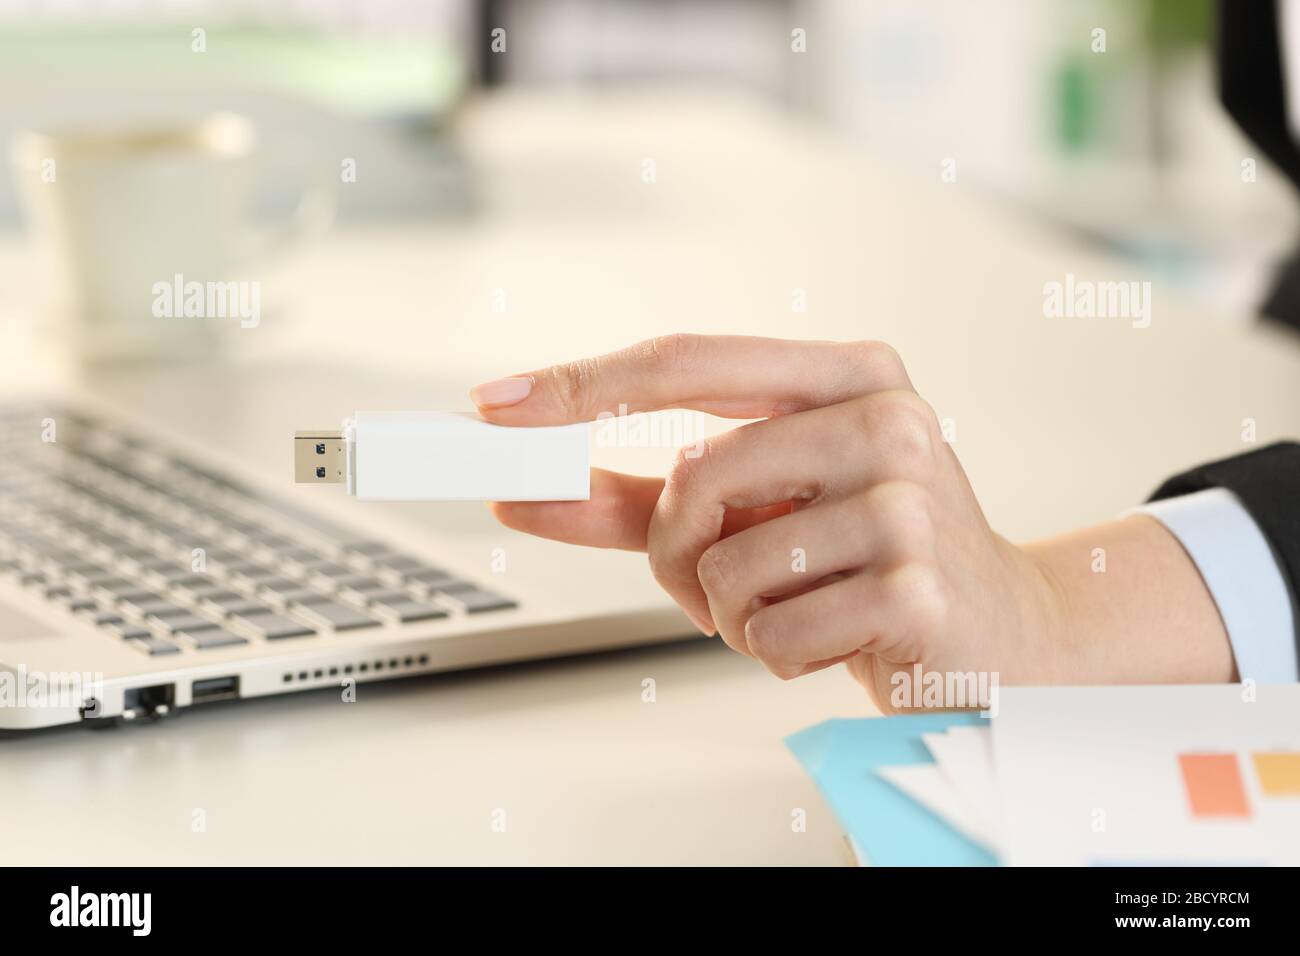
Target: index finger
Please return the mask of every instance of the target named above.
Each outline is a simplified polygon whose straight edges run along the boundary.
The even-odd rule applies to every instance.
[[[747,419],[771,417],[837,403],[876,391],[912,388],[898,354],[882,342],[797,341],[745,336],[711,336],[679,334],[650,339],[614,353],[565,363],[476,386],[470,393],[484,418],[500,424],[534,426],[593,421],[602,415],[625,414],[672,408],[687,408],[728,418]]]

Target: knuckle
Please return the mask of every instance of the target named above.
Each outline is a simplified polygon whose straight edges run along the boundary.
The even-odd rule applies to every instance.
[[[677,449],[667,479],[667,486],[671,488],[675,494],[681,494],[686,492],[697,484],[705,471],[710,453],[714,451],[717,443],[716,439],[711,438]]]
[[[851,347],[855,352],[859,361],[871,378],[884,384],[902,387],[907,385],[909,381],[901,355],[892,346],[882,341],[869,340],[851,343]]]
[[[951,603],[943,577],[934,565],[922,562],[913,562],[893,571],[887,580],[888,599],[898,610],[908,632],[920,638],[939,633],[942,629],[948,616]]]
[[[801,663],[787,659],[788,654],[783,651],[783,637],[773,615],[760,611],[749,618],[745,625],[744,634],[749,653],[757,660],[772,674],[782,680],[790,680],[802,674],[803,667]]]
[[[642,353],[641,358],[653,371],[664,373],[671,373],[679,371],[690,365],[694,357],[698,353],[703,341],[701,336],[688,333],[673,333],[648,339],[639,346]]]
[[[765,663],[774,659],[778,637],[771,614],[760,612],[753,615],[746,621],[744,631],[746,643],[752,655]]]
[[[550,388],[561,408],[567,415],[575,420],[580,420],[586,416],[596,373],[596,362],[592,359],[581,359],[551,367],[547,372]]]
[[[731,591],[736,581],[734,557],[725,542],[720,542],[705,550],[697,563],[697,576],[704,589],[711,594],[725,594]]]
[[[903,481],[890,481],[872,488],[866,493],[867,511],[871,520],[878,523],[884,538],[894,543],[911,545],[926,544],[933,540],[934,522],[931,497],[927,489],[915,483]]]
[[[648,561],[651,573],[657,583],[672,596],[678,598],[697,589],[697,579],[695,575],[696,558],[678,546],[661,542],[649,548]]]
[[[909,464],[922,464],[932,459],[939,440],[937,415],[929,404],[914,392],[900,390],[871,395],[865,403],[869,430],[878,441],[882,442],[897,459]]]
[[[657,583],[665,589],[669,589],[677,584],[672,571],[672,563],[663,548],[652,548],[648,551],[648,561],[651,573]]]

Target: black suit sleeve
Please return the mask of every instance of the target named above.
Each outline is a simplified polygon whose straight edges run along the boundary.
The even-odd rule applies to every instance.
[[[1294,608],[1296,595],[1300,588],[1300,445],[1295,442],[1281,442],[1243,454],[1202,465],[1168,479],[1150,496],[1153,501],[1218,487],[1232,491],[1255,521],[1271,547],[1290,590]],[[1297,630],[1297,647],[1300,648],[1300,615],[1293,614]]]

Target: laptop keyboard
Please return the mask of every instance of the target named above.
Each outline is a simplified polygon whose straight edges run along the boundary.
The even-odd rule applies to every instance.
[[[273,641],[299,641],[334,632],[362,632],[391,623],[410,623],[517,608],[516,602],[389,546],[262,494],[138,436],[71,410],[0,405],[0,578],[14,579],[70,613],[94,623],[110,639],[124,641],[145,655],[164,656]]]

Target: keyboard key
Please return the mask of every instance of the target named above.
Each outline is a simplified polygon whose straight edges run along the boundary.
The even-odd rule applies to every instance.
[[[115,570],[104,570],[99,572],[75,573],[69,576],[74,582],[86,587],[97,587],[104,583],[110,584],[110,588],[116,586],[138,586],[138,582],[134,579],[123,576],[121,571]]]
[[[233,616],[232,620],[256,635],[269,640],[300,636],[315,635],[315,630],[285,615],[273,613],[251,615],[239,614]]]
[[[257,582],[261,591],[274,595],[299,591],[303,589],[303,584],[301,580],[285,577],[275,577]]]
[[[421,601],[417,601],[404,592],[397,591],[370,593],[366,595],[375,611],[382,615],[393,617],[404,623],[448,617],[448,613],[443,609]]]
[[[58,559],[62,558],[69,562],[77,560],[83,556],[69,551],[50,539],[39,534],[23,535],[21,543],[36,555]]]
[[[293,611],[322,627],[329,627],[335,630],[346,630],[377,626],[382,622],[350,606],[334,601],[324,601],[310,604],[295,603],[292,607]]]
[[[516,602],[502,596],[480,589],[469,591],[459,591],[451,593],[439,592],[439,596],[464,612],[470,614],[513,608],[518,606]]]
[[[171,590],[184,595],[206,592],[223,587],[215,579],[203,574],[188,574],[172,579],[168,582],[167,587]]]
[[[134,516],[145,526],[147,535],[162,547],[167,549],[176,548],[189,549],[195,534],[196,529],[164,520],[146,512],[136,512]]]
[[[201,630],[186,630],[179,634],[191,643],[198,649],[206,649],[247,644],[249,643],[246,638],[220,629],[205,629]]]
[[[307,577],[313,576],[330,580],[354,575],[355,571],[352,567],[335,562],[322,561],[304,567]]]
[[[53,573],[61,573],[61,569],[77,562],[83,561],[85,557],[84,553],[58,548],[48,548],[40,555],[42,564],[45,568]]]
[[[203,597],[200,602],[203,607],[223,616],[238,614],[253,614],[263,612],[270,612],[274,610],[262,602],[239,593],[231,591],[224,591],[209,594]]]
[[[304,546],[294,546],[285,548],[276,548],[275,552],[278,559],[287,564],[301,565],[309,562],[326,560],[325,556],[315,549]]]
[[[433,597],[437,594],[455,594],[464,591],[478,591],[478,585],[470,581],[465,581],[458,578],[448,578],[433,584],[416,583],[408,580],[408,584],[426,597]]]
[[[280,576],[280,572],[257,562],[249,561],[241,561],[223,567],[224,572],[231,577],[244,579],[254,582],[258,582]]]
[[[390,588],[388,584],[376,578],[361,574],[352,574],[347,576],[334,579],[334,586],[341,590],[349,590],[359,592],[365,592]]]
[[[423,562],[409,556],[391,553],[384,555],[378,556],[371,559],[376,567],[403,574],[420,571],[435,570]]]
[[[164,639],[150,636],[151,637],[134,639],[128,642],[153,656],[176,654],[180,653],[180,648]]]
[[[385,554],[390,552],[389,546],[382,541],[366,540],[345,542],[342,546],[344,550],[358,555],[371,556]]]
[[[479,589],[475,583],[457,579],[449,579],[436,585],[408,583],[418,596],[425,599],[432,599],[441,594],[451,595],[460,592],[474,591]]]
[[[163,618],[153,617],[151,621],[163,625],[170,633],[187,632],[193,632],[218,628],[216,623],[198,615],[186,614],[182,615]]]
[[[166,576],[170,571],[179,574],[190,574],[190,563],[183,563],[175,558],[154,556],[156,557],[139,562],[138,568],[141,573],[155,573]]]
[[[406,623],[443,618],[449,616],[444,610],[423,602],[413,600],[405,603],[387,606],[387,611],[397,617],[402,623]]]
[[[160,583],[163,588],[176,586],[180,582],[191,581],[201,575],[196,575],[190,564],[175,564],[164,568],[150,570],[145,573],[146,578]]]
[[[156,559],[156,553],[149,549],[138,547],[122,547],[119,542],[118,547],[112,549],[115,562],[127,567],[139,567],[146,562]]]
[[[69,564],[63,567],[62,571],[64,578],[84,579],[89,576],[109,576],[109,569],[100,564],[93,562],[82,561]]]
[[[108,625],[109,631],[119,637],[125,639],[133,639],[148,638],[152,637],[152,633],[150,629],[141,625],[123,623]]]
[[[303,587],[295,591],[282,592],[270,597],[269,600],[281,609],[295,603],[306,604],[312,604],[331,600],[333,596],[308,587]]]
[[[294,540],[282,534],[257,527],[244,533],[253,541],[273,554],[281,554],[294,548]]]
[[[450,580],[454,577],[444,570],[432,567],[424,567],[416,569],[411,569],[402,575],[404,580],[415,583],[433,584],[445,580]]]
[[[203,548],[205,560],[210,564],[224,567],[244,563],[248,560],[242,552],[216,546],[206,546],[201,542],[193,545],[188,549],[191,554],[193,548]]]
[[[124,578],[114,578],[98,582],[94,587],[101,593],[108,596],[110,600],[142,600],[157,599],[161,597],[151,590],[142,586],[137,582]]]
[[[247,595],[234,592],[227,586],[214,584],[201,589],[179,591],[175,592],[179,598],[190,604],[201,604],[215,597],[224,598],[229,595],[233,595],[244,600],[250,600]]]
[[[359,595],[369,605],[391,605],[413,600],[412,596],[405,591],[394,589],[386,589],[381,591],[369,591]]]
[[[180,616],[190,613],[188,608],[165,599],[158,595],[151,595],[147,598],[119,601],[119,607],[125,612],[134,616],[142,618],[150,617],[163,618]]]

